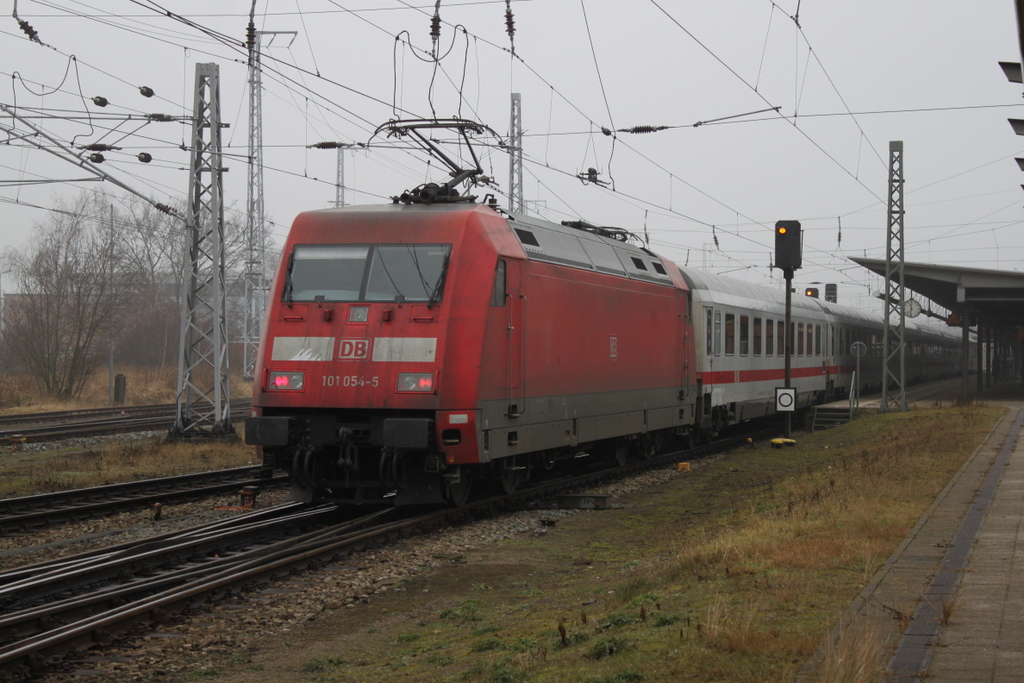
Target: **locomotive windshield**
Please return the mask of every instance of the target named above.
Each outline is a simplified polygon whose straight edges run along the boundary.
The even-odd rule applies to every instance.
[[[316,301],[415,302],[437,303],[441,298],[451,245],[417,244],[409,245],[385,244],[381,245],[297,245],[292,254],[284,295],[285,301],[308,302]]]

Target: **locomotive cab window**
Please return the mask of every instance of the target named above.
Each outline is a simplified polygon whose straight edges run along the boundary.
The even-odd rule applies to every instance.
[[[382,245],[297,245],[292,253],[283,296],[286,302],[341,301],[379,301],[440,302],[451,246],[438,244],[386,244]]]

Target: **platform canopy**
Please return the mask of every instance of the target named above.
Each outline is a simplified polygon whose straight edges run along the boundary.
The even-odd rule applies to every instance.
[[[974,314],[979,313],[997,325],[1009,327],[1024,326],[1024,273],[904,262],[904,282],[906,289],[929,299],[940,306],[958,314],[962,312],[965,304]],[[852,261],[884,277],[886,269],[885,259],[851,258]]]

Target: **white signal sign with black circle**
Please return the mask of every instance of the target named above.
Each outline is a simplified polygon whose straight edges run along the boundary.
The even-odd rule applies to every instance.
[[[776,397],[776,412],[794,412],[796,408],[796,388],[778,387],[775,389]]]

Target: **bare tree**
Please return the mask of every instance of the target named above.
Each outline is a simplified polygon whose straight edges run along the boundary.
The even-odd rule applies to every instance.
[[[31,243],[24,249],[8,251],[7,258],[21,295],[10,300],[5,315],[4,332],[7,349],[13,359],[30,372],[47,395],[62,399],[77,397],[102,360],[98,347],[118,309],[127,300],[132,284],[131,279],[116,269],[118,255],[110,226],[102,220],[102,207],[87,193],[51,214],[48,222],[37,226]]]

